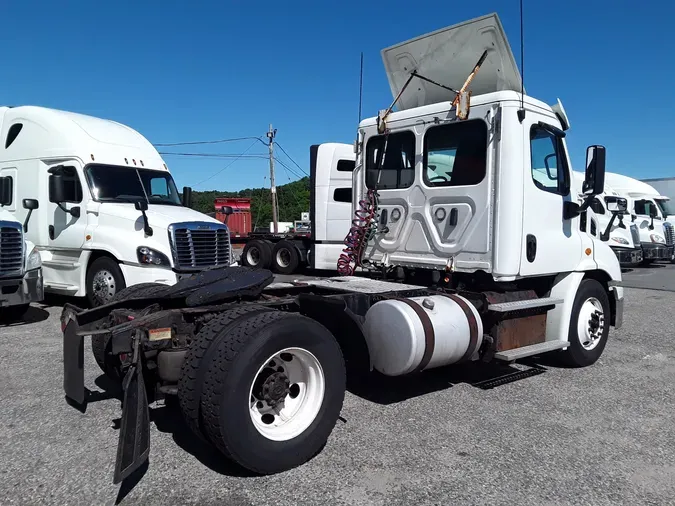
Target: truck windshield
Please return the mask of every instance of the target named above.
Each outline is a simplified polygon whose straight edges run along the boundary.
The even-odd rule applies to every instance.
[[[110,202],[128,202],[140,199],[147,200],[149,204],[173,205],[182,206],[178,192],[172,177],[168,172],[156,170],[104,165],[89,165],[86,172],[89,183],[92,189],[94,198],[99,201]]]
[[[675,205],[672,201],[663,199],[656,199],[656,202],[661,211],[664,216],[675,216]]]

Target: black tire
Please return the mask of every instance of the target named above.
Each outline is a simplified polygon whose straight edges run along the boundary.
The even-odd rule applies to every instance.
[[[272,251],[272,264],[273,268],[277,273],[284,274],[291,274],[296,271],[300,263],[300,256],[298,251],[294,244],[287,240],[282,240],[275,245]]]
[[[204,376],[207,368],[204,358],[220,341],[229,331],[233,325],[239,322],[245,317],[252,317],[266,311],[272,311],[272,309],[257,305],[246,305],[219,314],[209,321],[201,328],[192,341],[183,361],[178,387],[178,398],[181,411],[187,425],[195,435],[202,439],[206,439],[202,426],[200,415],[200,403],[203,387]]]
[[[254,239],[246,244],[241,255],[241,264],[248,267],[264,269],[269,269],[272,261],[272,251],[271,242],[258,239]]]
[[[124,289],[126,286],[123,274],[118,264],[113,258],[103,256],[98,258],[92,262],[87,271],[86,280],[86,297],[91,307],[97,307],[111,302],[112,297],[118,292]]]
[[[561,353],[561,358],[564,364],[571,367],[584,367],[592,365],[600,358],[606,345],[609,333],[611,317],[611,311],[608,294],[602,284],[592,279],[583,279],[577,292],[572,309],[568,337],[570,344],[567,350]],[[590,349],[584,348],[578,334],[578,323],[582,306],[590,299],[596,299],[601,306],[603,314],[602,327],[598,341],[594,348]]]
[[[92,352],[96,362],[101,370],[109,377],[117,381],[121,380],[121,372],[119,358],[110,355],[110,335],[93,335],[91,339]],[[111,302],[116,302],[133,296],[140,297],[151,295],[155,291],[166,287],[167,286],[159,283],[140,283],[123,289],[118,292],[112,297]]]
[[[291,469],[308,461],[323,448],[334,427],[342,408],[345,392],[345,366],[341,351],[334,337],[324,326],[313,320],[294,313],[270,312],[257,317],[244,319],[220,340],[211,358],[205,378],[201,404],[202,415],[206,433],[209,439],[224,455],[244,468],[259,474],[271,474]],[[249,411],[251,386],[259,370],[271,356],[288,347],[298,347],[310,352],[319,362],[325,379],[323,399],[315,417],[308,427],[294,438],[284,441],[274,441],[262,435],[253,423]]]

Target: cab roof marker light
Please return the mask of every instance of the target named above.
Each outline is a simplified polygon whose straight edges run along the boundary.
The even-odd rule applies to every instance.
[[[91,155],[90,153],[91,160],[94,161],[95,161],[95,158],[93,152]]]
[[[132,159],[133,164],[136,165],[136,163],[135,159]]]
[[[128,159],[126,158],[124,158],[125,163],[128,164]]]

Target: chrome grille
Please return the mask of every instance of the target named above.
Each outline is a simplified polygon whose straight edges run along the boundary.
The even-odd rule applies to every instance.
[[[664,224],[664,230],[666,243],[668,246],[672,246],[675,242],[675,235],[672,223],[666,222]]]
[[[632,239],[635,247],[638,247],[641,243],[639,231],[637,226],[635,225],[631,225],[630,227]]]
[[[201,269],[216,266],[225,266],[230,264],[230,240],[228,230],[225,226],[205,223],[197,224],[174,224],[170,229],[171,245],[174,259],[175,267],[179,269]]]
[[[0,223],[0,277],[20,276],[23,272],[23,236],[21,228],[12,224],[10,226]]]

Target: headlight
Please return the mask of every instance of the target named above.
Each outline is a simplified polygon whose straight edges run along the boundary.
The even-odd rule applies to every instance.
[[[661,236],[657,234],[651,234],[650,237],[651,241],[655,243],[665,243],[665,239]]]
[[[159,266],[163,266],[170,267],[171,264],[167,256],[160,252],[151,248],[142,246],[137,248],[137,255],[139,263]]]
[[[611,237],[611,240],[619,244],[625,245],[629,245],[629,241],[622,237]]]
[[[42,265],[40,253],[38,249],[34,247],[31,251],[27,258],[26,262],[26,266],[25,270],[28,271],[40,268]]]

